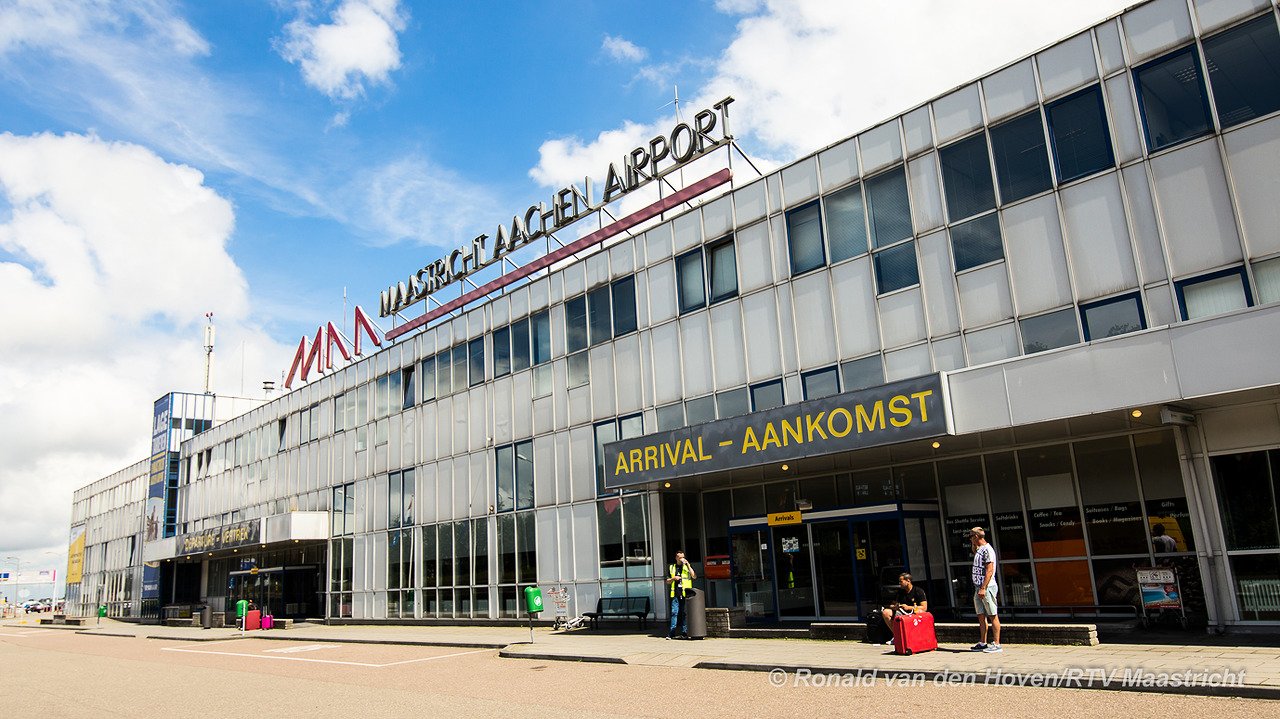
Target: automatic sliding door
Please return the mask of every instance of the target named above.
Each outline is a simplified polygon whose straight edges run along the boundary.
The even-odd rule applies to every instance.
[[[776,573],[778,617],[782,619],[793,618],[807,618],[816,616],[811,551],[808,525],[796,524],[772,528]]]
[[[824,617],[852,617],[858,615],[853,572],[853,555],[849,522],[845,519],[811,524],[813,542],[812,547],[818,583],[818,615]]]

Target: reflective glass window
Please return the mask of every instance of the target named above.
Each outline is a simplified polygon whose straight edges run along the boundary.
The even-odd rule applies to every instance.
[[[1205,40],[1204,47],[1207,71],[1221,125],[1226,128],[1272,112],[1280,108],[1280,35],[1273,15],[1269,13],[1260,18]]]
[[[998,216],[993,213],[949,228],[956,271],[960,271],[1004,258]]]
[[[616,280],[612,285],[613,331],[615,337],[629,333],[637,329],[637,320],[635,286],[634,276]]]
[[[1120,335],[1144,329],[1145,325],[1143,318],[1141,303],[1138,295],[1135,294],[1080,306],[1086,341]]]
[[[870,217],[871,243],[873,247],[885,247],[898,241],[912,236],[912,219],[904,169],[900,166],[869,179],[864,182],[868,212]]]
[[[1048,190],[1052,184],[1041,116],[1037,110],[991,128],[990,133],[1001,202],[1008,203]]]
[[[1080,342],[1075,313],[1070,308],[1020,320],[1024,353],[1029,354],[1074,344]]]
[[[1150,63],[1134,71],[1149,151],[1155,151],[1207,133],[1211,130],[1211,125],[1200,66],[1193,46]]]
[[[786,221],[790,252],[791,272],[796,275],[815,269],[825,264],[821,225],[821,211],[818,203],[813,203],[787,213]]]
[[[586,296],[582,295],[566,301],[565,306],[565,331],[566,351],[571,353],[586,348],[588,344],[587,317],[587,305]]]
[[[865,253],[868,249],[868,242],[861,185],[856,185],[827,196],[824,200],[826,211],[828,237],[831,259],[833,263]]]
[[[492,334],[493,351],[494,373],[495,378],[505,376],[511,372],[511,355],[510,332],[509,327],[503,327],[494,330]]]
[[[735,246],[731,238],[707,247],[708,273],[708,280],[711,294],[710,299],[712,303],[736,296],[738,292],[736,268]]]
[[[805,400],[810,400],[839,394],[839,377],[837,367],[832,367],[813,371],[802,374],[802,383]]]
[[[511,324],[511,368],[513,372],[520,371],[530,366],[530,347],[529,324],[527,318]]]
[[[753,411],[760,411],[784,405],[783,385],[780,379],[774,381],[758,384],[751,387],[751,392]]]
[[[1114,166],[1114,160],[1109,132],[1100,87],[1097,85],[1046,106],[1053,151],[1059,182],[1067,182]]]
[[[882,294],[914,285],[919,284],[918,268],[915,253],[915,244],[913,240],[876,253],[874,259],[878,292]]]
[[[677,271],[679,306],[681,313],[692,311],[704,307],[706,302],[702,249],[684,254],[677,259]]]
[[[590,344],[595,345],[607,341],[612,338],[611,308],[611,289],[607,284],[589,292],[587,297]]]
[[[884,383],[883,359],[879,353],[870,356],[845,362],[841,365],[844,387],[846,392],[880,385]]]
[[[995,199],[986,137],[983,132],[944,148],[939,151],[948,215],[951,221],[957,221],[995,207]]]

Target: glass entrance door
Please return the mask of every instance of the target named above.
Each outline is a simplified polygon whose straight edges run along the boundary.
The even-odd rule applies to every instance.
[[[853,525],[854,570],[857,580],[858,593],[857,602],[859,616],[866,617],[879,608],[891,602],[898,588],[898,575],[906,571],[902,544],[901,523],[900,519],[854,520]]]
[[[769,551],[769,531],[757,529],[731,530],[731,577],[737,605],[745,609],[747,618],[760,619],[772,616],[774,612],[773,600],[772,563]]]
[[[808,524],[796,524],[772,527],[774,556],[777,590],[777,607],[779,619],[811,618],[816,616],[812,558]]]
[[[858,614],[854,576],[850,524],[848,520],[835,520],[815,523],[810,526],[813,558],[817,579],[817,614],[823,618],[852,617]]]

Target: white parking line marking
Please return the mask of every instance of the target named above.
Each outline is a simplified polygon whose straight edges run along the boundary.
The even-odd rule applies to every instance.
[[[356,666],[371,668],[380,668],[435,660],[495,651],[494,649],[482,649],[399,661],[382,664],[349,661],[317,659],[302,657],[284,656],[230,652],[225,652],[164,647],[162,651],[216,655],[316,663]],[[326,644],[315,648],[329,648]],[[267,651],[281,651],[279,650],[263,650]]]
[[[270,653],[290,654],[294,653],[307,652],[326,649],[336,648],[340,645],[332,644],[317,644],[315,645],[306,645],[273,649],[264,650],[265,652]]]
[[[53,632],[59,630],[43,629],[36,629],[18,633],[0,633],[0,636],[7,637],[24,637],[39,634],[43,634]]]

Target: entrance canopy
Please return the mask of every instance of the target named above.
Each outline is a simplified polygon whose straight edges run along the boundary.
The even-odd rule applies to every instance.
[[[693,426],[610,443],[604,447],[604,484],[607,491],[715,472],[787,462],[884,445],[943,436],[951,433],[951,421],[944,374],[935,374]]]

